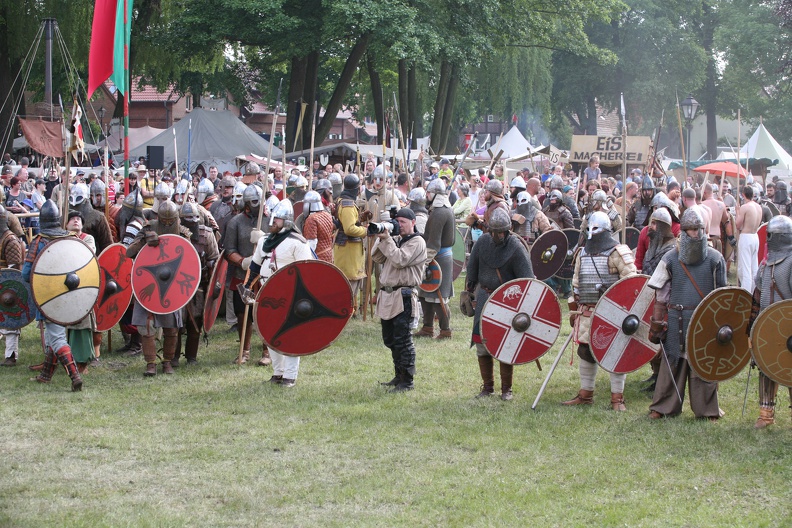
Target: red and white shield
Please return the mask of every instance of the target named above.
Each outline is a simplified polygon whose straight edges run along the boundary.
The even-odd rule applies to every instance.
[[[534,361],[546,353],[553,345],[559,335],[561,322],[561,309],[556,296],[552,289],[539,280],[524,278],[510,281],[502,285],[491,294],[482,310],[481,321],[481,330],[482,342],[491,355],[503,363],[512,364],[521,364]]]
[[[648,338],[650,321],[654,305],[654,290],[648,287],[649,275],[637,275],[622,279],[613,284],[598,301],[591,318],[590,341],[591,352],[601,367],[606,371],[619,374],[633,372],[648,363],[659,352],[659,346],[650,342]]]

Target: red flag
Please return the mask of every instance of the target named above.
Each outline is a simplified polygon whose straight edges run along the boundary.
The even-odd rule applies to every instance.
[[[89,54],[89,75],[87,92],[89,98],[100,85],[111,76],[114,70],[114,56],[117,8],[117,0],[96,0],[92,29],[91,42]]]

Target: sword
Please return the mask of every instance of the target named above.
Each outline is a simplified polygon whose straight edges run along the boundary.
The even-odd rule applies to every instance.
[[[559,352],[552,365],[541,387],[531,408],[534,410],[543,394],[547,385],[557,366],[564,352],[568,346],[571,341],[573,333],[570,333],[566,341]]]
[[[671,380],[674,387],[678,396],[680,402],[683,402],[683,399],[677,385],[674,377],[674,373],[669,360],[667,353],[663,344],[662,339],[660,342],[661,347],[661,351],[665,360],[667,366],[669,370]]]

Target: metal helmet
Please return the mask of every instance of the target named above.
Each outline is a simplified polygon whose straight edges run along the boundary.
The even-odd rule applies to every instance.
[[[650,206],[656,209],[658,208],[665,207],[673,214],[675,218],[679,218],[679,208],[677,204],[669,198],[664,192],[661,191],[656,193],[651,202]]]
[[[551,203],[554,201],[559,205],[562,203],[563,196],[562,195],[561,191],[560,191],[556,189],[551,191],[548,197]]]
[[[768,222],[767,229],[767,243],[769,255],[769,261],[774,260],[775,253],[782,251],[789,252],[792,248],[792,219],[786,216],[777,215]]]
[[[643,176],[641,185],[641,189],[642,191],[649,190],[655,190],[655,186],[653,180],[649,174],[647,174]]]
[[[680,226],[683,231],[691,229],[698,229],[702,231],[705,229],[705,224],[703,218],[697,210],[693,208],[688,208],[682,215],[680,222]]]
[[[186,224],[196,224],[200,222],[200,213],[197,204],[188,201],[181,205],[179,212],[179,216],[182,221]]]
[[[385,180],[387,177],[387,172],[383,164],[379,164],[374,170],[372,174],[372,179],[378,179]]]
[[[343,180],[343,184],[344,190],[355,190],[359,188],[360,182],[359,178],[354,174],[350,174],[345,176]]]
[[[308,211],[312,212],[316,212],[321,211],[324,209],[319,193],[315,191],[308,191],[305,195],[303,199],[304,204],[308,205]]]
[[[554,176],[551,178],[551,182],[550,186],[551,190],[557,190],[562,191],[564,186],[563,180],[561,176]]]
[[[500,207],[494,209],[491,215],[490,215],[487,228],[491,232],[507,232],[512,228],[511,219],[508,213]]]
[[[527,204],[532,203],[531,195],[527,192],[525,191],[521,191],[523,192],[518,193],[516,198],[518,206],[519,205],[523,205]]]
[[[598,189],[592,194],[591,199],[589,203],[591,211],[598,211],[596,210],[607,211],[608,209],[608,197],[604,190]],[[599,210],[594,208],[599,204]]]
[[[39,213],[39,226],[42,231],[55,229],[58,230],[61,226],[61,213],[56,203],[52,200],[48,198],[42,206]]]
[[[781,180],[776,183],[775,189],[775,193],[773,201],[780,204],[786,202],[788,198],[788,190],[787,183]]]
[[[107,186],[101,179],[97,178],[91,182],[90,189],[91,201],[94,207],[103,207],[105,204],[105,197]]]
[[[89,199],[89,191],[87,185],[83,183],[79,183],[74,185],[70,188],[69,195],[69,203],[71,207],[79,206]]]
[[[503,183],[499,180],[493,179],[489,180],[485,186],[485,190],[490,192],[492,194],[502,197],[503,195]]]
[[[220,185],[223,189],[228,188],[233,188],[236,184],[237,183],[235,178],[229,175],[222,178],[221,185]]]
[[[600,233],[605,232],[612,233],[612,227],[611,222],[607,214],[601,211],[595,211],[588,217],[587,226],[588,233],[587,238],[590,240]]]
[[[262,191],[260,187],[256,185],[248,185],[243,193],[243,205],[249,207],[251,211],[257,213],[261,201]]]
[[[170,186],[165,183],[160,182],[155,188],[154,191],[154,197],[162,202],[169,200],[173,194],[173,190]]]
[[[680,222],[681,230],[679,238],[678,251],[680,261],[686,264],[696,264],[704,258],[707,248],[707,237],[704,230],[705,226],[704,220],[697,210],[693,208],[688,208],[682,215]],[[687,230],[697,230],[697,236],[690,236]]]
[[[187,193],[189,189],[189,185],[188,180],[184,179],[180,179],[176,185],[175,187],[174,194],[179,194],[183,195],[187,194]]]
[[[266,204],[267,210],[272,211],[274,208],[280,201],[273,193],[268,199],[267,197]]]
[[[294,212],[290,200],[282,200],[275,206],[270,215],[270,226],[274,226],[274,221],[277,217],[283,219],[284,223],[281,231],[292,229],[294,225]]]
[[[341,185],[344,183],[340,174],[336,172],[333,172],[329,174],[328,179],[332,186],[333,185]]]
[[[142,196],[138,190],[135,190],[126,196],[123,202],[123,207],[132,210],[132,214],[135,216],[142,216],[143,205],[143,200]]]
[[[329,179],[324,178],[317,181],[315,187],[315,191],[321,194],[324,190],[332,190],[332,184]]]
[[[179,206],[173,202],[168,200],[161,203],[158,212],[157,220],[160,224],[168,226],[173,225],[178,220],[180,212],[179,210]]]
[[[425,190],[421,187],[417,187],[412,189],[409,193],[407,198],[408,202],[413,203],[420,206],[426,206],[427,199]]]
[[[671,227],[672,223],[672,219],[670,214],[668,210],[664,208],[659,208],[653,212],[650,218],[652,220],[666,224]]]
[[[241,182],[237,182],[234,187],[233,193],[233,197],[232,201],[233,205],[241,209],[243,202],[243,198],[244,192],[247,187],[247,185]]]
[[[245,175],[258,175],[261,173],[261,169],[259,165],[255,162],[251,162],[246,165],[245,170]]]
[[[196,200],[198,203],[202,203],[208,198],[214,195],[214,186],[212,182],[207,178],[202,178],[197,187],[196,194]]]
[[[427,199],[429,194],[436,195],[446,195],[447,191],[446,186],[443,180],[438,178],[429,182],[426,188]]]
[[[510,187],[518,189],[526,189],[527,187],[525,180],[520,176],[518,176],[511,180]]]

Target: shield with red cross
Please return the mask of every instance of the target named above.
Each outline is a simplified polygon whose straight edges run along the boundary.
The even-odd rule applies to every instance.
[[[482,341],[489,353],[501,362],[514,365],[532,362],[544,355],[553,345],[559,335],[561,322],[561,309],[554,291],[540,280],[522,278],[510,281],[502,285],[493,292],[487,300],[482,310],[481,321],[481,331]]]
[[[654,290],[648,287],[649,275],[636,275],[619,280],[613,284],[598,301],[591,317],[590,340],[591,352],[600,366],[606,371],[619,374],[633,372],[648,363],[659,352],[659,346],[650,342],[648,338],[650,322],[654,305]]]

